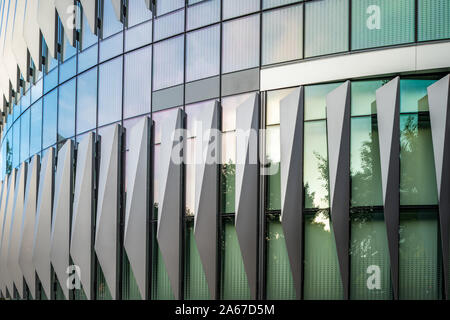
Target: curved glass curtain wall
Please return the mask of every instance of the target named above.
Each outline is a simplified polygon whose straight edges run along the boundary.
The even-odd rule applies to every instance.
[[[59,147],[66,139],[78,140],[86,133],[117,122],[130,127],[138,117],[150,114],[155,93],[181,85],[186,81],[196,81],[244,69],[344,51],[450,38],[450,28],[444,27],[450,20],[450,6],[446,0],[419,0],[417,9],[409,0],[394,1],[380,0],[369,1],[389,13],[385,28],[375,36],[364,29],[364,21],[356,14],[364,8],[365,0],[318,0],[312,1],[264,0],[261,12],[257,1],[250,5],[235,5],[242,2],[222,0],[223,13],[219,0],[189,0],[186,8],[174,1],[164,1],[153,17],[142,1],[129,1],[126,27],[117,21],[109,1],[105,1],[102,40],[90,32],[85,19],[81,19],[80,41],[76,49],[68,45],[59,26],[59,40],[65,50],[57,59],[46,59],[44,72],[36,74],[34,84],[24,83],[11,106],[3,129],[1,151],[1,171],[2,177],[23,161],[51,146]],[[440,256],[438,252],[436,196],[426,95],[426,88],[433,80],[403,79],[401,83],[402,101],[401,130],[402,162],[401,197],[400,294],[402,298],[436,298],[440,296]],[[386,80],[352,82],[352,137],[351,290],[352,299],[385,299],[391,297],[390,276],[383,272],[382,290],[367,292],[364,281],[367,265],[377,264],[385,271],[389,264],[382,209],[374,93]],[[333,235],[328,213],[328,200],[325,95],[340,84],[308,86],[305,90],[304,168],[305,208],[305,275],[304,298],[319,299],[340,299],[343,295]],[[234,108],[247,97],[243,95],[222,98],[223,112],[223,150],[224,164],[221,171],[221,291],[221,298],[249,298],[249,291],[234,227]],[[268,177],[266,205],[266,297],[276,299],[291,299],[295,295],[279,218],[279,174]],[[187,207],[185,245],[189,258],[185,259],[185,296],[194,299],[209,296],[191,231],[191,218]],[[290,89],[267,93],[267,147],[271,162],[280,161],[275,141],[279,138],[279,122],[273,109]],[[174,298],[157,246],[152,250],[154,261],[159,261],[152,270],[152,298]],[[138,298],[139,293],[128,263],[124,258],[124,298]],[[106,299],[110,296],[99,269],[97,279],[99,283],[97,297]],[[180,27],[173,23],[173,16],[187,21]],[[320,19],[328,23],[319,28],[313,24]],[[427,169],[422,172],[414,170],[417,165]],[[416,26],[410,14],[418,15]],[[352,22],[351,36],[348,32],[350,18]],[[330,31],[342,33],[331,37]]]

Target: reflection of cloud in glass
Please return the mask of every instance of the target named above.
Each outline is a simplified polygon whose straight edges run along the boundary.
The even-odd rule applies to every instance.
[[[314,217],[313,222],[315,224],[319,225],[323,225],[323,230],[327,232],[329,232],[331,231],[330,224],[330,219],[327,213],[326,212],[321,210],[322,211],[318,211]]]

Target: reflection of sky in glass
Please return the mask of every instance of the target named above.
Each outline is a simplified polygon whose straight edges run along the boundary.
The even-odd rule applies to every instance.
[[[156,12],[158,16],[175,10],[184,7],[185,1],[183,0],[158,0],[156,6],[157,12]]]
[[[227,19],[238,16],[246,14],[253,12],[258,11],[260,7],[260,0],[244,0],[246,1],[238,0],[223,0],[223,19]]]
[[[21,122],[21,137],[20,156],[20,160],[21,162],[26,160],[29,156],[29,152],[30,130],[30,110],[28,110],[23,113],[20,120]]]
[[[428,104],[427,87],[435,83],[435,80],[414,80],[402,79],[400,82],[400,112],[407,112],[428,111]]]
[[[145,1],[138,1],[134,0],[136,1],[129,1],[128,4],[128,27],[131,27],[135,25],[151,19],[152,19],[152,13],[147,7],[145,3]]]
[[[30,143],[30,154],[34,154],[40,151],[41,149],[42,127],[42,99],[36,103],[30,108],[31,112],[31,129],[30,138],[31,136]]]
[[[43,122],[43,147],[44,149],[53,144],[56,143],[57,131],[57,89],[48,94],[44,97]]]
[[[363,115],[368,115],[376,113],[376,90],[380,88],[383,84],[383,81],[359,81],[351,83],[351,100],[352,116]]]
[[[263,9],[265,9],[269,8],[283,5],[298,2],[303,0],[263,0]]]
[[[186,73],[186,81],[191,81],[216,75],[219,73],[220,61],[220,27],[218,25],[212,27],[187,34]]]
[[[154,45],[154,90],[165,88],[183,83],[184,45],[184,36],[178,36],[178,37],[161,42]]]
[[[237,19],[223,24],[223,72],[226,73],[258,66],[259,62],[259,36],[260,30],[259,26],[260,22],[259,15],[253,15],[253,16]]]
[[[304,90],[305,98],[304,96],[305,114],[305,120],[324,119],[326,118],[326,98],[327,94],[338,87],[342,83],[331,83],[333,84],[316,85],[310,86],[306,86]]]
[[[76,92],[75,79],[74,79],[59,87],[59,99],[58,122],[58,136],[61,138],[68,138],[73,136],[75,132],[75,97]]]
[[[83,74],[78,77],[77,90],[77,133],[82,133],[85,131],[93,129],[96,125],[96,117],[97,95],[97,68],[95,68]]]
[[[191,30],[207,25],[211,24],[220,20],[220,0],[207,0],[209,1],[204,1],[194,6],[188,7],[187,12],[187,30]],[[191,4],[191,2],[188,3]]]
[[[98,109],[98,122],[100,126],[120,120],[122,115],[122,66],[123,58],[119,57],[99,66],[99,86]]]
[[[116,15],[111,1],[103,1],[104,5],[103,6],[103,10],[104,10],[102,23],[103,27],[102,26],[103,32],[103,38],[106,38],[122,30],[123,26],[121,22],[116,18]]]
[[[175,12],[165,16],[155,19],[154,24],[154,36],[156,41],[169,37],[176,34],[184,32],[184,9],[179,11]]]

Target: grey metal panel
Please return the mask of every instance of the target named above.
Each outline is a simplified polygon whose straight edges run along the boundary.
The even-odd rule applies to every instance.
[[[117,124],[106,129],[101,137],[101,151],[98,192],[97,215],[96,226],[95,243],[94,248],[101,268],[103,272],[113,300],[118,299],[118,274],[117,270],[118,252],[118,246],[119,208],[119,162],[120,152],[121,126]]]
[[[57,28],[56,19],[56,15],[55,0],[38,0],[38,11],[37,20],[41,31],[47,45],[49,54],[54,58],[58,57],[57,56],[57,48],[56,44],[57,40],[56,33]]]
[[[445,295],[448,300],[449,294],[449,239],[450,209],[450,175],[450,149],[448,145],[450,142],[450,125],[448,109],[450,109],[450,75],[447,76],[428,87],[429,110],[433,145],[437,186],[438,188],[439,210],[442,252]]]
[[[36,271],[32,260],[34,232],[37,206],[38,185],[39,173],[40,157],[35,154],[30,163],[28,169],[24,203],[23,220],[20,236],[19,263],[20,268],[23,274],[33,299],[35,299],[36,293]]]
[[[218,173],[217,166],[220,162],[220,153],[215,147],[221,143],[213,140],[218,138],[215,133],[219,130],[220,111],[219,102],[213,101],[208,109],[200,115],[202,124],[202,131],[196,133],[196,159],[195,174],[195,215],[194,234],[207,281],[211,299],[216,299],[217,285],[217,236],[218,192]],[[207,133],[208,139],[203,138]]]
[[[399,125],[400,103],[399,76],[376,91],[377,115],[378,128],[380,151],[380,156],[384,210],[384,214],[387,232],[391,271],[391,276],[394,298],[398,300],[399,262],[399,251],[398,247],[399,239],[399,213],[400,197],[399,193],[400,147],[400,130]]]
[[[253,94],[236,109],[236,133],[237,137],[236,142],[236,185],[235,190],[236,212],[235,227],[248,280],[252,299],[256,299],[257,295],[257,254],[258,248],[257,243],[258,209],[258,177],[257,146],[251,144],[254,140],[247,138],[242,134],[237,134],[240,132],[246,133],[251,132],[257,136],[259,125],[259,94]]]
[[[153,112],[174,107],[179,106],[183,104],[183,94],[184,86],[182,85],[169,88],[160,90],[153,92],[152,103],[152,110]]]
[[[87,20],[89,26],[93,34],[97,34],[97,16],[98,6],[97,8],[98,1],[86,0],[80,0],[83,10],[83,12]]]
[[[345,299],[349,299],[349,240],[350,224],[349,219],[350,187],[350,112],[351,108],[350,101],[350,82],[348,81],[343,84],[328,94],[326,98],[327,112],[328,161],[329,171],[329,179],[330,201],[331,220],[335,237],[338,258]]]
[[[70,263],[69,253],[70,239],[70,229],[72,202],[73,168],[73,140],[67,140],[63,147],[59,150],[58,155],[57,168],[55,178],[55,191],[53,205],[53,210],[51,236],[51,240],[50,259],[63,292],[66,299],[69,300],[69,289],[66,283],[67,276],[66,271]]]
[[[2,239],[1,247],[0,266],[1,271],[2,275],[3,287],[8,290],[11,297],[14,293],[12,289],[13,285],[13,279],[9,269],[8,268],[8,251],[9,247],[10,233],[13,211],[13,205],[15,189],[15,179],[17,170],[13,169],[10,175],[11,182],[10,183],[7,196],[7,202],[5,208],[4,221]]]
[[[64,28],[64,31],[71,45],[75,47],[75,34],[76,30],[75,27],[76,9],[75,0],[56,0],[55,3],[56,9]]]
[[[123,20],[123,9],[122,0],[111,0],[113,8],[115,12],[117,19],[122,22]]]
[[[185,95],[185,103],[187,104],[210,99],[216,98],[220,96],[220,76],[210,78],[192,82],[186,84]]]
[[[7,174],[3,183],[2,194],[2,199],[0,209],[0,290],[2,293],[4,297],[5,295],[5,284],[3,278],[3,271],[1,263],[2,249],[3,235],[4,227],[4,223],[6,210],[8,194],[10,189],[11,180]]]
[[[50,148],[45,153],[42,160],[39,182],[38,197],[36,216],[34,234],[33,252],[32,259],[37,274],[40,280],[45,293],[49,299],[51,296],[51,264],[50,260],[51,236],[51,222],[54,176],[54,164],[55,152],[54,148]]]
[[[23,27],[23,36],[26,43],[32,59],[35,65],[41,70],[41,43],[40,30],[38,22],[38,1],[27,1],[26,5],[25,18],[26,22]]]
[[[81,270],[80,280],[88,300],[92,299],[92,291],[93,287],[92,283],[93,253],[93,238],[92,229],[94,225],[94,203],[93,199],[94,191],[94,143],[95,135],[90,133],[84,137],[78,146],[76,171],[74,195],[70,253],[74,264],[79,266]]]
[[[303,177],[303,154],[301,146],[303,145],[303,98],[304,92],[303,87],[299,87],[280,102],[280,144],[281,166],[280,170],[281,184],[281,221],[283,228],[291,269],[295,287],[297,299],[301,299],[302,285],[302,257],[301,257],[303,237],[302,232],[303,213],[302,211],[303,205],[302,201],[303,187],[302,181]]]
[[[179,136],[174,135],[175,131],[181,129],[183,125],[184,112],[179,109],[165,119],[161,126],[162,130],[160,152],[160,160],[161,169],[158,173],[159,188],[160,202],[158,212],[158,219],[157,238],[159,246],[165,265],[175,299],[180,299],[180,289],[179,285],[180,281],[180,226],[182,193],[181,180],[181,174],[182,164],[172,160],[172,155],[175,146],[179,145],[183,139]]]
[[[27,45],[23,36],[25,17],[25,12],[26,0],[17,0],[16,15],[14,25],[14,31],[12,47],[13,52],[22,74],[25,79],[27,79],[28,71],[29,67],[28,60]]]
[[[15,191],[13,209],[13,214],[11,223],[8,256],[8,268],[10,275],[21,298],[23,298],[23,277],[24,277],[19,265],[20,242],[21,234],[21,229],[23,221],[23,213],[25,190],[25,186],[27,171],[27,163],[23,162],[21,165],[17,173]]]
[[[141,295],[141,299],[147,299],[148,294],[146,289],[148,284],[147,271],[147,247],[148,223],[147,219],[149,211],[149,173],[150,129],[150,118],[144,117],[129,131],[130,137],[130,145],[126,147],[128,151],[126,175],[127,182],[126,215],[124,237],[124,248],[126,252]]]
[[[226,74],[222,76],[222,96],[237,94],[245,92],[254,91],[259,90],[259,86],[260,72],[259,68],[251,69],[232,73]]]

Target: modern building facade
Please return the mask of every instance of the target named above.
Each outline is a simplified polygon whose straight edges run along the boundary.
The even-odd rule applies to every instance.
[[[0,220],[0,293],[4,299],[445,299],[449,297],[450,157],[449,93],[450,89],[450,0],[1,0],[0,5],[0,90],[2,94]]]

